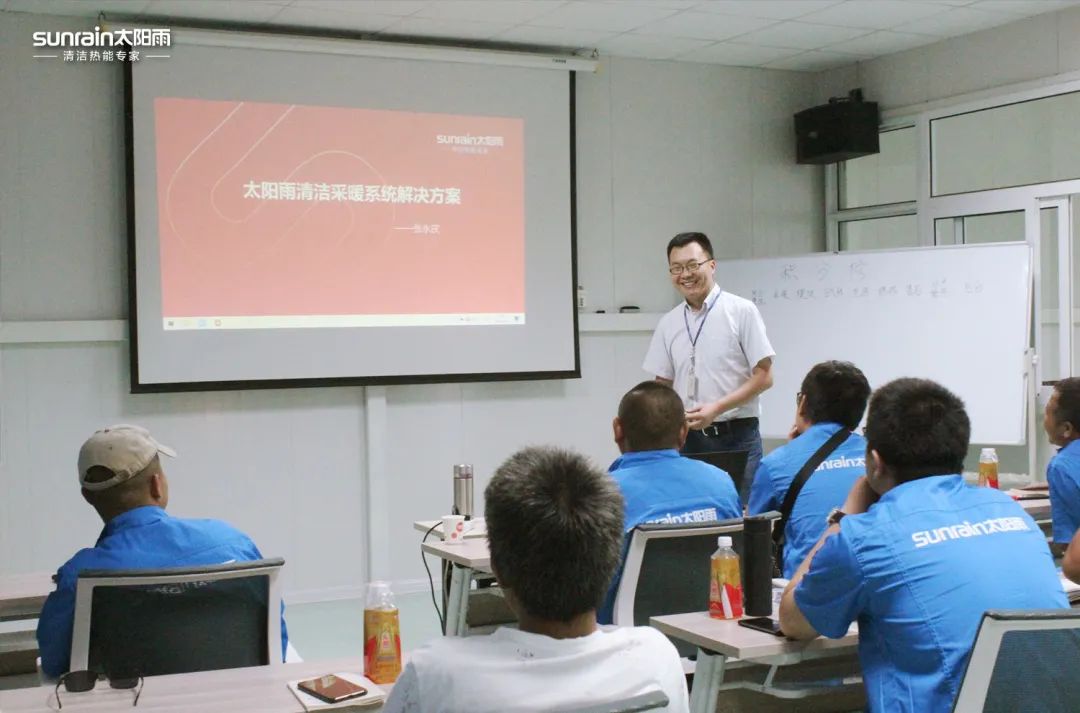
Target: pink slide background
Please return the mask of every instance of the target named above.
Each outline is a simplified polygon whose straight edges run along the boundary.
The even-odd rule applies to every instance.
[[[215,316],[523,313],[524,309],[524,234],[523,119],[480,117],[243,102],[159,98],[155,100],[155,118],[163,312],[165,317]],[[460,188],[461,205],[289,201],[243,198],[249,180]],[[486,146],[487,153],[467,153],[436,142],[436,135],[504,136],[504,146]],[[439,225],[439,234],[414,234],[411,229],[415,225]]]

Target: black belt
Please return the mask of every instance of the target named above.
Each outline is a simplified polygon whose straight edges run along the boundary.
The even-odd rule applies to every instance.
[[[757,427],[759,419],[756,417],[747,417],[721,421],[716,421],[701,430],[705,436],[714,437],[731,434],[752,427]]]

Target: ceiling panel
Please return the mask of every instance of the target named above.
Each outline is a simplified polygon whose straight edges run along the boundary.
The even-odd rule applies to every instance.
[[[743,16],[734,16],[690,11],[686,11],[670,17],[648,23],[635,30],[637,34],[717,40],[723,40],[774,24],[773,20],[762,19]]]
[[[550,12],[566,4],[565,0],[501,0],[494,2],[487,0],[442,0],[428,4],[413,16],[458,21],[502,22],[514,24],[524,23]]]
[[[681,61],[701,62],[737,66],[759,66],[782,59],[789,58],[801,53],[801,50],[797,50],[721,42],[677,57]]]
[[[347,12],[365,13],[375,15],[405,16],[415,14],[437,0],[291,0],[280,0],[281,4],[286,4],[292,7],[312,7],[316,9]]]
[[[695,9],[702,12],[712,12],[731,15],[744,15],[750,17],[781,20],[792,19],[839,4],[842,0],[757,0],[750,2],[743,0],[710,0],[701,3]]]
[[[752,32],[739,38],[741,43],[811,50],[839,42],[850,40],[863,35],[869,34],[870,30],[797,22],[782,22],[758,31]]]
[[[911,22],[945,12],[949,8],[937,4],[907,0],[849,0],[843,3],[803,16],[800,21],[859,28],[880,29],[888,29],[902,23]]]
[[[860,58],[849,55],[818,51],[809,51],[787,59],[783,59],[765,64],[767,68],[803,71],[818,72],[848,65]]]
[[[492,23],[443,20],[413,16],[398,19],[398,21],[380,31],[386,34],[425,37],[458,38],[477,40],[487,40],[500,33],[505,32],[513,26],[508,23]]]
[[[965,7],[957,7],[948,10],[944,13],[909,23],[899,25],[892,29],[899,31],[934,35],[940,37],[947,37],[958,36],[1016,21],[1016,16]]]
[[[708,40],[681,38],[656,37],[640,36],[626,33],[600,43],[597,48],[603,54],[620,56],[641,57],[655,59],[671,59],[679,55],[709,46],[712,42]]]
[[[829,45],[828,49],[832,51],[869,56],[877,56],[906,50],[936,42],[940,39],[931,35],[885,31],[878,31],[854,39]]]
[[[529,24],[540,26],[601,30],[617,32],[627,32],[646,24],[674,14],[680,10],[658,6],[631,2],[612,3],[595,0],[591,2],[571,1],[533,20]]]
[[[375,14],[337,9],[326,9],[310,6],[286,6],[269,21],[273,24],[292,26],[327,28],[337,30],[346,30],[356,32],[378,32],[401,20],[399,16]]]

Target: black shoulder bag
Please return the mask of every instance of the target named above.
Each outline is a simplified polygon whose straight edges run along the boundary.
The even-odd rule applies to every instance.
[[[821,463],[851,435],[851,431],[841,428],[822,444],[819,448],[806,462],[795,476],[786,494],[780,512],[780,517],[774,525],[772,533],[774,560],[774,573],[782,577],[783,567],[783,550],[786,539],[785,535],[786,527],[791,515],[798,496],[805,484]]]

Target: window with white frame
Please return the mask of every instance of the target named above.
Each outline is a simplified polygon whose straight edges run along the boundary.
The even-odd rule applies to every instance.
[[[1080,112],[1080,92],[1070,92],[945,116],[930,121],[931,160],[931,195],[940,196],[1052,182],[1080,178],[1080,133],[1076,129],[1076,118]]]
[[[908,124],[883,128],[879,134],[880,153],[846,161],[827,169],[829,192],[827,199],[828,242],[830,249],[849,250],[912,247],[920,244],[916,217],[918,144],[916,126]]]

